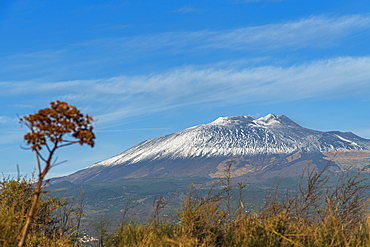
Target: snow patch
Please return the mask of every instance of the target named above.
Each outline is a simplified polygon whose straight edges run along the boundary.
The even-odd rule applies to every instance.
[[[360,146],[355,142],[351,141],[340,136],[335,134],[335,136],[339,138],[340,140],[350,143],[350,144],[356,146]]]

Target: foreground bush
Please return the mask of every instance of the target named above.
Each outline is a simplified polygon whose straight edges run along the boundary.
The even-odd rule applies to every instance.
[[[231,164],[226,169],[225,176],[203,197],[199,197],[199,191],[192,186],[177,213],[175,222],[165,222],[160,220],[158,211],[168,203],[161,197],[155,203],[155,210],[153,219],[146,224],[139,224],[123,222],[117,232],[111,236],[106,243],[107,246],[370,246],[370,221],[367,214],[368,190],[369,186],[363,178],[360,170],[356,175],[352,176],[345,172],[337,179],[335,184],[329,186],[329,174],[326,168],[320,172],[315,169],[310,170],[310,166],[304,171],[301,180],[297,187],[283,193],[278,190],[279,182],[275,183],[269,191],[267,191],[263,206],[252,211],[247,211],[243,201],[242,191],[245,186],[241,183],[232,186],[230,171]],[[222,190],[214,190],[221,186]]]
[[[76,231],[76,227],[81,215],[81,207],[75,205],[70,201],[55,197],[48,197],[42,194],[36,209],[34,221],[29,230],[29,234],[24,246],[72,246],[69,240]],[[12,179],[3,178],[0,182],[0,246],[16,246],[19,241],[21,233],[26,221],[27,214],[32,204],[32,200],[34,195],[33,178],[29,179],[22,178]]]

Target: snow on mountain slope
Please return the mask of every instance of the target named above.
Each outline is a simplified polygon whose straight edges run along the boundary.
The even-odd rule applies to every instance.
[[[100,166],[129,165],[144,161],[150,161],[162,159],[183,159],[196,157],[237,156],[264,154],[286,154],[298,151],[310,153],[312,152],[333,151],[341,149],[358,150],[370,150],[370,140],[364,139],[357,136],[352,133],[344,133],[336,131],[330,132],[323,132],[307,129],[302,127],[283,115],[279,116],[272,114],[256,119],[249,116],[225,117],[221,117],[210,123],[193,127],[168,135],[143,142],[116,156],[88,167]]]

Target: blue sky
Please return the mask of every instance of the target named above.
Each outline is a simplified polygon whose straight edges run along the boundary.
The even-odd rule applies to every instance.
[[[352,132],[364,138],[370,139],[370,2],[366,0],[328,0],[324,1],[302,0],[262,0],[130,1],[34,1],[25,0],[21,1],[1,1],[0,7],[0,172],[7,176],[17,175],[16,165],[19,164],[22,174],[29,174],[36,168],[36,159],[31,151],[21,149],[26,128],[19,125],[17,115],[22,116],[48,106],[51,101],[62,99],[76,106],[95,118],[96,148],[73,146],[60,149],[57,154],[58,158],[69,162],[52,168],[49,177],[68,174],[120,153],[142,141],[168,134],[193,126],[210,122],[221,116],[249,115],[259,117],[272,113],[287,116],[304,127],[324,131],[335,130]]]

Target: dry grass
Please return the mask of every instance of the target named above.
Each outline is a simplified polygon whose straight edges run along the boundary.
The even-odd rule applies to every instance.
[[[159,223],[157,217],[155,227],[152,223],[145,224],[125,223],[116,234],[112,235],[106,246],[370,246],[370,222],[367,211],[368,197],[366,193],[369,187],[359,170],[356,175],[351,176],[345,171],[340,177],[334,186],[328,186],[330,177],[327,171],[328,165],[320,171],[310,165],[304,170],[299,184],[293,189],[289,191],[279,192],[279,180],[266,193],[263,205],[252,212],[246,211],[242,191],[245,186],[241,182],[233,185],[230,174],[231,164],[226,167],[224,177],[215,184],[205,196],[199,196],[200,190],[191,186],[176,215],[177,222],[165,222]],[[162,197],[157,203],[161,204]],[[214,189],[221,186],[221,190]],[[159,216],[158,211],[154,215]],[[162,207],[157,205],[157,209]]]
[[[29,234],[24,246],[74,246],[70,240],[75,231],[81,215],[80,206],[71,201],[55,197],[47,197],[44,193],[40,198],[40,200],[36,209],[34,221],[29,230]],[[27,213],[31,207],[33,196],[35,192],[33,178],[29,179],[21,178],[13,179],[3,178],[0,182],[0,246],[16,246],[19,241],[23,226],[25,225]]]
[[[243,195],[244,184],[232,182],[230,173],[232,162],[225,169],[224,175],[205,195],[201,196],[201,189],[191,186],[181,205],[174,214],[174,219],[166,221],[160,217],[161,213],[171,199],[161,196],[153,202],[154,216],[144,224],[139,224],[122,219],[119,229],[111,236],[103,229],[107,221],[101,221],[104,236],[105,246],[370,246],[370,222],[368,212],[368,184],[359,170],[355,176],[345,172],[337,179],[335,184],[329,186],[330,179],[327,167],[320,171],[310,165],[304,170],[299,184],[290,190],[284,191],[279,189],[279,180],[266,192],[263,205],[258,208],[255,202],[254,211],[247,211],[246,205]],[[71,240],[82,212],[74,205],[55,197],[41,197],[35,220],[30,229],[31,233],[27,239],[26,246],[74,246]],[[20,179],[12,180],[3,178],[0,183],[1,189],[0,198],[1,202],[0,213],[0,246],[15,246],[19,238],[34,191],[31,180]],[[125,207],[127,211],[133,206],[128,203]]]

